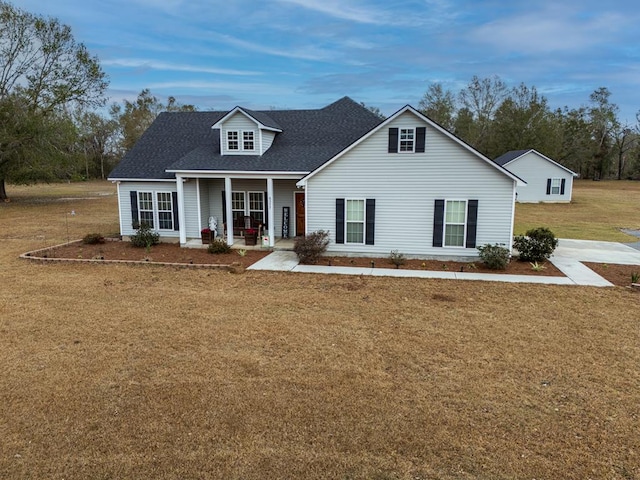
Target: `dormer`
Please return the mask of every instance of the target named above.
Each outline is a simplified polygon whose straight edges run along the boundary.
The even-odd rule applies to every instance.
[[[283,132],[279,125],[265,113],[257,112],[239,107],[235,107],[221,119],[212,126],[213,129],[218,129],[220,133],[220,146],[222,155],[261,155],[265,153],[274,141],[276,134]]]

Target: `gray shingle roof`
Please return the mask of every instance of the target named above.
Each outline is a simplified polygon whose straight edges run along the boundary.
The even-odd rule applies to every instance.
[[[494,160],[494,162],[501,166],[503,166],[513,160],[532,150],[530,149],[526,149],[522,150],[516,150],[510,151],[502,155]]]
[[[229,112],[167,112],[160,114],[135,145],[123,158],[108,177],[114,179],[170,179],[176,177],[164,170],[187,170],[308,172],[317,168],[382,122],[380,118],[349,98],[345,97],[318,110],[276,110],[265,112],[245,111],[265,125],[282,129],[282,133],[277,133],[272,146],[262,156],[220,155],[220,130],[212,130],[212,126]]]

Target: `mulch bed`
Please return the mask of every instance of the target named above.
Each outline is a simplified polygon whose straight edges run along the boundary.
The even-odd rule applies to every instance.
[[[581,262],[586,266],[610,282],[617,286],[630,286],[632,282],[632,274],[640,275],[640,265],[631,265],[609,264],[599,263]]]
[[[492,270],[486,267],[481,261],[471,262],[444,261],[438,260],[425,260],[407,259],[404,264],[398,267],[405,270],[420,270],[483,273],[521,275],[550,276],[564,276],[564,274],[548,261],[541,264],[544,268],[538,271],[534,270],[529,262],[521,262],[514,260],[509,263],[506,270]],[[373,262],[374,268],[398,268],[387,258],[340,257],[323,257],[317,264],[322,265],[371,268]]]
[[[179,264],[210,265],[239,265],[246,268],[272,252],[268,250],[246,250],[242,257],[236,249],[226,254],[210,254],[205,248],[181,248],[178,244],[163,243],[153,246],[148,253],[143,249],[133,247],[130,243],[117,240],[109,240],[103,244],[87,245],[79,241],[38,252],[37,257],[66,259],[143,261]],[[481,262],[466,262],[406,259],[405,264],[397,267],[406,270],[422,270],[522,275],[545,276],[565,276],[551,262],[544,262],[542,270],[535,271],[529,262],[511,261],[506,270],[491,270]],[[630,286],[633,273],[640,273],[640,265],[624,265],[583,262],[586,266],[617,286]],[[316,264],[325,265],[351,267],[378,268],[397,268],[391,261],[387,258],[349,257],[328,256],[323,258]]]
[[[120,260],[157,262],[179,264],[212,265],[225,265],[238,264],[246,268],[272,252],[265,250],[245,250],[244,256],[240,255],[239,250],[233,250],[229,253],[223,254],[210,254],[206,248],[181,248],[178,244],[162,243],[152,246],[148,252],[143,248],[133,247],[130,242],[115,240],[109,240],[102,244],[88,245],[79,241],[38,252],[37,256],[41,257],[67,259],[106,260]]]

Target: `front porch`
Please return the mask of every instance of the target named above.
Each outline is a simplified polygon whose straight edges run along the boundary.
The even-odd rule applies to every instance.
[[[234,237],[234,243],[230,245],[232,249],[259,250],[281,250],[292,251],[294,246],[295,238],[289,238],[275,237],[273,246],[265,246],[261,243],[254,245],[245,245],[243,237]],[[190,239],[182,246],[186,248],[207,248],[209,244],[203,243],[201,239]],[[220,239],[224,239],[224,237],[217,237]]]

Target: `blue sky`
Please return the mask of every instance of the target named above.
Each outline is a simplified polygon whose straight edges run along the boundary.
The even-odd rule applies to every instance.
[[[511,87],[524,82],[546,96],[552,108],[587,104],[590,93],[602,85],[612,92],[611,100],[620,106],[620,118],[635,123],[635,114],[640,108],[640,10],[636,2],[616,0],[605,1],[581,0],[264,0],[58,0],[13,0],[13,4],[29,11],[54,16],[72,27],[75,37],[97,55],[110,80],[110,100],[134,99],[144,87],[165,102],[169,94],[183,103],[193,103],[201,110],[227,110],[238,104],[252,109],[321,107],[346,95],[391,114],[407,103],[416,106],[431,82],[439,82],[456,94],[475,75],[482,77],[498,75]]]

